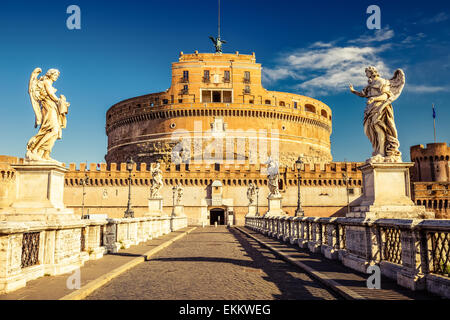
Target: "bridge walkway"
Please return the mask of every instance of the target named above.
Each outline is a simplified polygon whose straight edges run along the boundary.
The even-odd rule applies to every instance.
[[[367,286],[367,280],[370,274],[366,274],[355,271],[345,266],[339,261],[327,259],[321,253],[312,253],[308,250],[261,234],[248,228],[240,227],[239,230],[259,243],[275,252],[279,257],[289,261],[305,271],[316,279],[317,279],[346,299],[367,300],[428,300],[441,299],[440,297],[423,291],[413,291],[399,285],[394,281],[381,275],[381,289],[369,289]]]

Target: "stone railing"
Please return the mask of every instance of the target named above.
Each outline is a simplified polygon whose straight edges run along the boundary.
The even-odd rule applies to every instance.
[[[344,265],[360,272],[366,273],[368,267],[372,265],[379,265],[382,274],[394,280],[400,285],[413,290],[425,290],[444,297],[450,298],[450,220],[429,220],[387,219],[369,220],[353,218],[282,217],[246,217],[246,227],[267,235],[299,246],[315,253],[322,253],[326,258],[340,260]]]
[[[25,286],[26,282],[43,276],[57,275],[70,272],[82,266],[86,261],[102,258],[104,254],[111,252],[113,253],[182,228],[187,227],[187,217],[165,217],[153,217],[95,220],[70,220],[65,222],[53,223],[43,221],[27,222],[18,222],[6,221],[0,222],[0,294],[10,292]]]

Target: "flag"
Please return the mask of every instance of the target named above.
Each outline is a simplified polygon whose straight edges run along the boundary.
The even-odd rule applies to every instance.
[[[436,117],[436,112],[435,111],[434,104],[432,105],[433,115],[433,119],[437,118]]]

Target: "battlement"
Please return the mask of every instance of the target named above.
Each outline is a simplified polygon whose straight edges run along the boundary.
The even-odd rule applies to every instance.
[[[163,164],[161,168],[166,184],[171,185],[180,183],[184,185],[209,185],[216,180],[222,181],[223,185],[233,186],[246,185],[251,181],[258,185],[267,185],[267,175],[266,170],[267,164],[183,164],[179,165],[171,164],[167,165]],[[349,178],[349,185],[362,186],[362,175],[358,167],[364,163],[356,162],[335,162],[324,164],[303,164],[300,173],[302,186],[346,186],[346,174]],[[77,167],[77,163],[70,163],[65,178],[65,184],[71,186],[82,185],[82,181],[87,175],[90,185],[107,186],[124,186],[128,184],[129,173],[125,163],[80,163]],[[151,185],[150,166],[145,163],[134,164],[132,171],[132,185]],[[9,177],[15,177],[15,170],[9,165],[15,163],[23,163],[23,158],[0,156],[0,168],[2,176]],[[297,185],[297,170],[292,167],[280,167],[280,179],[284,181],[286,185]],[[66,167],[65,163],[61,164]]]
[[[207,173],[212,171],[226,173],[239,173],[244,172],[259,173],[268,166],[264,164],[186,164],[185,163],[178,165],[174,164],[162,165],[161,170],[168,173],[173,172],[194,172]],[[334,162],[325,164],[316,164],[312,165],[307,163],[302,165],[301,171],[301,175],[310,173],[314,174],[339,173],[348,173],[350,176],[358,172],[358,167],[362,165],[362,162]],[[91,172],[128,173],[125,163],[99,163],[101,164],[93,163],[80,163],[78,169],[76,163],[69,163],[69,172]],[[150,172],[150,166],[145,163],[135,164],[133,166],[132,172]],[[297,169],[290,167],[280,167],[280,173],[287,174],[297,174]]]
[[[213,181],[218,180],[222,182],[224,186],[246,186],[250,181],[258,185],[267,185],[266,165],[255,164],[249,165],[207,164],[185,164],[177,165],[171,164],[161,166],[166,185],[174,185],[179,183],[183,185],[206,186],[210,185]],[[301,173],[301,184],[307,186],[343,186],[347,184],[344,174],[348,175],[350,181],[349,185],[362,186],[362,173],[357,169],[362,163],[340,163],[318,164],[312,166],[304,163]],[[81,180],[87,176],[92,185],[109,186],[113,185],[124,186],[128,184],[129,173],[126,168],[126,163],[96,164],[92,162],[89,166],[82,162],[77,170],[76,164],[72,163],[69,167],[69,171],[66,175],[66,185],[81,185]],[[145,162],[138,165],[134,164],[132,172],[132,185],[151,185],[150,167]],[[280,168],[280,178],[287,186],[297,186],[297,170],[293,168]]]
[[[413,146],[410,149],[411,161],[417,161],[438,160],[444,160],[448,161],[450,154],[450,148],[447,143],[429,143],[425,148],[422,144]]]
[[[19,163],[20,159],[19,158],[10,156],[0,155],[0,177],[1,181],[10,181],[14,179],[15,179],[15,171],[11,166],[11,164],[14,164]],[[23,158],[22,161],[23,163]]]
[[[196,51],[192,54],[185,54],[182,52],[180,52],[179,60],[180,62],[191,61],[228,61],[252,62],[254,63],[256,59],[254,51],[251,55],[245,54],[240,54],[237,50],[234,54],[228,53],[199,53]]]

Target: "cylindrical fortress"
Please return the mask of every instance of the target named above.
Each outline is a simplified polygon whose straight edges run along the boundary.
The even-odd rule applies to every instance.
[[[106,116],[106,131],[108,138],[108,151],[105,158],[108,163],[117,162],[124,162],[131,156],[137,163],[149,163],[160,161],[176,163],[180,161],[188,162],[231,163],[257,163],[266,161],[268,155],[277,158],[281,166],[291,166],[301,153],[307,163],[325,163],[331,161],[330,136],[332,129],[332,120],[331,109],[320,101],[301,95],[265,90],[261,84],[261,65],[255,62],[255,55],[209,53],[180,54],[179,62],[172,63],[172,80],[171,87],[163,92],[133,98],[117,103],[108,110]]]
[[[449,159],[450,153],[450,149],[447,143],[429,143],[425,149],[423,145],[415,145],[410,148],[410,153],[411,161],[415,162],[413,177],[415,181],[442,182],[450,182],[450,163]]]

